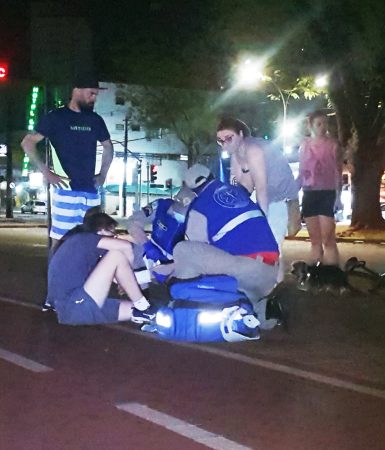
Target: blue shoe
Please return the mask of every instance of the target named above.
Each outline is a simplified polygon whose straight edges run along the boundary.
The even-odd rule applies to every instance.
[[[131,321],[138,324],[150,323],[154,321],[155,319],[156,313],[156,309],[154,306],[150,306],[150,307],[143,311],[141,311],[136,308],[132,308],[132,314]]]

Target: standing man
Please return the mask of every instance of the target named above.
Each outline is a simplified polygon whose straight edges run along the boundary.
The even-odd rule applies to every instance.
[[[229,117],[222,120],[217,127],[217,143],[231,155],[231,175],[232,181],[245,187],[251,195],[255,189],[256,199],[262,209],[265,213],[272,231],[282,254],[282,245],[285,237],[293,224],[289,223],[288,202],[298,210],[296,221],[300,221],[298,203],[298,188],[287,160],[278,148],[265,140],[251,137],[249,128],[245,123],[237,119]],[[282,263],[277,281],[282,282],[284,275]]]
[[[100,88],[97,80],[93,75],[84,73],[75,79],[69,104],[51,111],[42,117],[34,132],[26,134],[21,145],[26,154],[31,158],[42,173],[46,181],[53,186],[52,199],[52,225],[50,231],[53,247],[66,232],[82,222],[87,209],[100,204],[100,197],[97,191],[98,187],[103,185],[113,158],[113,146],[105,123],[101,117],[93,111],[94,105]],[[40,158],[37,151],[37,143],[48,137],[53,147],[53,171]],[[101,143],[103,150],[101,168],[99,173],[95,175],[96,153],[97,141]]]

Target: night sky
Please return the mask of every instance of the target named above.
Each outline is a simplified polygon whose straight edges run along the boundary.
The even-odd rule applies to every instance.
[[[228,71],[229,60],[241,49],[257,49],[276,38],[275,31],[278,26],[281,32],[284,28],[283,24],[290,25],[282,18],[290,16],[293,7],[282,8],[282,2],[259,0],[113,0],[107,1],[92,0],[74,1],[68,0],[57,4],[66,5],[68,15],[85,17],[92,31],[94,61],[101,78],[124,82],[158,84],[192,87],[217,88],[226,82],[224,73]],[[14,76],[26,78],[30,69],[29,20],[31,0],[2,0],[0,7],[0,57],[8,57],[12,62]]]

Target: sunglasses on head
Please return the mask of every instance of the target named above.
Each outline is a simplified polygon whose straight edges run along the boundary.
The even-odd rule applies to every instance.
[[[225,136],[224,139],[218,138],[217,139],[217,143],[221,146],[223,146],[225,144],[230,144],[232,141],[235,135],[233,134],[234,135]]]

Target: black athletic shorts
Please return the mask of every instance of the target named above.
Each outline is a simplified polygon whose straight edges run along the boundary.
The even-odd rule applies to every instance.
[[[303,190],[302,207],[302,214],[304,218],[316,216],[321,215],[330,217],[334,217],[334,208],[336,197],[336,190]]]

